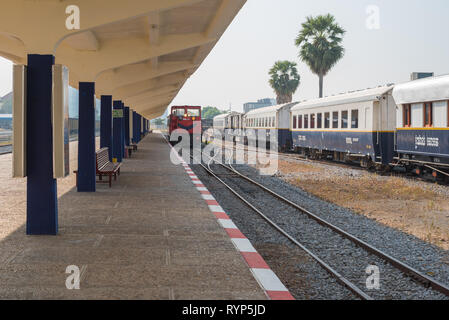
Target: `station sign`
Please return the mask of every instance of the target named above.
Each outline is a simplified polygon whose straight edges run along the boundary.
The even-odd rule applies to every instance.
[[[123,118],[123,109],[113,109],[113,118]]]

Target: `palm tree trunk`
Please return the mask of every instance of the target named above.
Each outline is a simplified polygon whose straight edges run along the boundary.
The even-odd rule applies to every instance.
[[[319,97],[322,98],[323,96],[323,79],[325,77],[321,74],[319,74]]]

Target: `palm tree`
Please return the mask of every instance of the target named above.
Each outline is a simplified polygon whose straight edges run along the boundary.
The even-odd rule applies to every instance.
[[[335,22],[335,19],[332,15],[328,14],[315,17],[308,17],[306,22],[302,24],[302,29],[295,41],[296,46],[300,48],[299,56],[319,78],[319,98],[323,97],[323,78],[330,70],[344,55],[344,49],[341,44],[344,35],[346,31]]]
[[[300,74],[299,76],[296,66],[298,65],[294,62],[286,61],[277,61],[271,69],[270,68],[269,74],[271,77],[269,83],[276,93],[277,97],[277,103],[280,104],[288,103],[292,101],[292,96],[296,91],[300,83]]]

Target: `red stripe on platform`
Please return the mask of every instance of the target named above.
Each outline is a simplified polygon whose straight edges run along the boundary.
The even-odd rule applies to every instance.
[[[225,228],[225,230],[231,239],[232,238],[242,238],[246,239],[246,238],[240,230],[236,229]]]
[[[219,203],[215,200],[205,200],[208,205],[217,205],[218,207]]]
[[[211,195],[212,194],[208,191],[200,191],[201,194],[207,195]]]
[[[222,212],[214,212],[214,216],[215,215],[217,219],[230,219],[228,215],[226,213]]]
[[[295,300],[295,298],[287,291],[266,291],[271,300]]]
[[[251,268],[270,269],[266,262],[264,260],[261,255],[256,252],[241,252],[242,255],[248,264]]]
[[[205,185],[201,184],[195,184],[196,187],[205,187]]]

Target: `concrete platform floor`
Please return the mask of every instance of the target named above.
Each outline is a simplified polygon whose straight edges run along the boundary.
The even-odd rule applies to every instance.
[[[266,299],[265,293],[254,278],[241,255],[237,252],[228,236],[219,224],[181,166],[174,166],[169,159],[170,148],[159,134],[151,134],[141,141],[138,152],[124,162],[121,175],[111,189],[105,184],[97,184],[97,193],[76,193],[74,174],[58,181],[59,213],[59,234],[55,236],[25,236],[26,201],[26,179],[11,179],[11,155],[0,155],[0,299]],[[65,283],[68,276],[65,272],[68,265],[77,265],[81,271],[80,290],[67,290]],[[76,168],[77,141],[71,144],[71,171]]]

